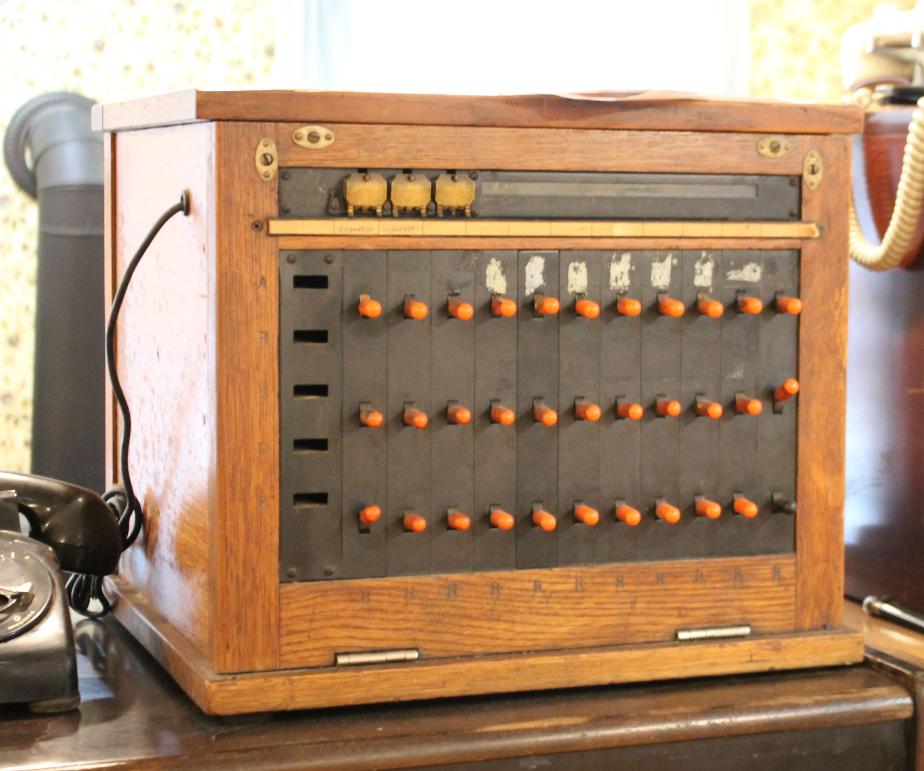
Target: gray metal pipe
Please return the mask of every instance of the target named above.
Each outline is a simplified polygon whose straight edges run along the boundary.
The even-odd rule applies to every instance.
[[[39,226],[31,472],[68,481],[95,490],[104,489],[104,382],[103,177],[102,137],[90,128],[91,99],[72,93],[49,93],[30,100],[13,115],[4,139],[4,159],[13,179],[23,191],[39,201]]]

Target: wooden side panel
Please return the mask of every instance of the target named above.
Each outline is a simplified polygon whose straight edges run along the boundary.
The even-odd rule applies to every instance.
[[[209,299],[210,257],[214,250],[212,225],[213,153],[213,126],[204,124],[117,134],[109,156],[112,169],[107,191],[109,255],[109,293],[151,226],[166,208],[177,202],[183,189],[191,192],[190,217],[175,216],[160,232],[137,269],[124,304],[117,337],[117,363],[133,420],[130,468],[137,495],[144,507],[146,522],[142,537],[123,557],[120,570],[199,651],[209,652],[208,558],[211,440],[208,427],[212,418]],[[118,455],[118,422],[110,409],[110,464]]]
[[[365,580],[287,585],[282,590],[281,667],[331,665],[334,653],[387,649],[418,648],[423,658],[515,652],[673,640],[677,629],[748,624],[759,634],[789,630],[793,628],[795,567],[792,556],[644,563],[577,568]]]
[[[277,181],[263,181],[254,165],[255,150],[264,137],[275,138],[274,124],[216,123],[216,236],[215,269],[211,291],[214,301],[211,331],[216,367],[214,438],[215,491],[212,499],[209,556],[213,581],[209,600],[213,616],[212,664],[219,673],[275,668],[278,664],[279,438],[278,399],[278,271],[276,245],[264,233],[262,223],[277,210]]]
[[[800,372],[797,501],[797,629],[807,629],[839,626],[842,616],[844,559],[843,537],[848,273],[847,216],[849,188],[850,147],[848,138],[833,137],[819,140],[816,146],[822,156],[825,174],[819,187],[813,191],[803,184],[803,217],[826,226],[824,237],[803,244],[801,288],[803,307],[800,329]]]

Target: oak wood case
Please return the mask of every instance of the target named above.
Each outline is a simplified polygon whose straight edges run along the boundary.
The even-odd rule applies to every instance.
[[[152,246],[134,279],[120,325],[117,357],[135,422],[131,471],[147,517],[144,538],[125,557],[113,590],[120,596],[116,612],[204,710],[227,713],[850,663],[862,659],[860,636],[841,629],[844,382],[846,334],[846,226],[849,139],[830,132],[855,130],[858,113],[846,108],[786,108],[771,115],[749,105],[707,102],[682,132],[660,130],[676,124],[689,105],[661,103],[640,108],[553,101],[556,110],[542,113],[533,97],[487,101],[483,128],[469,98],[443,98],[431,107],[418,100],[405,125],[388,124],[403,113],[371,96],[366,102],[312,94],[310,114],[301,95],[283,105],[275,94],[207,98],[199,94],[98,109],[97,123],[107,130],[107,253],[109,290],[151,221],[185,189],[191,191],[191,217],[172,221]],[[808,149],[820,152],[826,172],[817,190],[803,184],[801,220],[820,225],[820,238],[741,240],[750,249],[802,249],[801,382],[797,478],[799,507],[795,556],[733,558],[279,585],[278,249],[383,248],[397,241],[402,249],[493,248],[499,239],[269,236],[266,223],[277,215],[277,182],[258,176],[253,151],[265,137],[277,143],[281,166],[376,166],[797,174]],[[731,248],[740,242],[722,238],[532,239],[503,239],[504,247],[562,248],[590,243],[607,248]],[[336,652],[410,648],[421,651],[416,663],[345,668],[332,665]],[[716,627],[751,624],[751,638],[697,643],[673,643],[676,628]],[[329,122],[337,138],[329,152],[296,147],[290,136],[301,120]],[[755,151],[759,131],[788,132],[792,152],[770,159]],[[119,420],[109,410],[110,476],[114,479]]]

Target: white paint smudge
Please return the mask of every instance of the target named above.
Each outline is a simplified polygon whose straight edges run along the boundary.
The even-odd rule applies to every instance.
[[[499,259],[495,258],[491,258],[486,266],[485,275],[485,286],[491,293],[503,295],[507,293],[507,283],[503,265]]]
[[[568,263],[568,276],[567,285],[568,293],[572,295],[587,293],[588,283],[588,274],[586,262],[580,261]]]
[[[524,291],[527,295],[532,294],[544,284],[544,272],[545,262],[544,257],[537,255],[530,257],[525,267],[524,286]]]
[[[756,283],[760,282],[762,275],[762,267],[760,263],[755,262],[746,264],[739,268],[727,272],[727,280],[751,283]]]
[[[708,289],[712,287],[713,282],[714,262],[714,258],[704,251],[701,257],[697,259],[694,265],[694,273],[693,282],[695,286]]]
[[[671,270],[673,259],[673,255],[669,254],[661,260],[653,259],[651,265],[651,273],[650,277],[652,287],[659,290],[667,290],[670,284]]]
[[[625,253],[618,257],[614,254],[611,260],[609,271],[609,285],[611,290],[624,292],[628,290],[630,286],[630,273],[632,266],[631,253]]]

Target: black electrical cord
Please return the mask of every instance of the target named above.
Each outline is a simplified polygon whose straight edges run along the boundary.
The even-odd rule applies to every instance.
[[[129,465],[129,451],[132,425],[129,407],[116,369],[115,336],[119,314],[132,277],[142,258],[164,225],[179,212],[188,217],[190,209],[189,193],[184,190],[178,202],[166,210],[153,225],[128,264],[117,288],[112,304],[105,339],[107,367],[110,382],[121,416],[121,440],[119,461],[122,486],[109,490],[102,496],[117,518],[122,538],[122,551],[126,550],[135,542],[143,526],[143,509],[134,492]],[[90,618],[99,618],[109,613],[111,606],[103,591],[103,577],[75,573],[70,575],[66,583],[66,591],[70,607],[79,613]],[[88,609],[93,600],[99,602],[101,609],[97,611]]]

